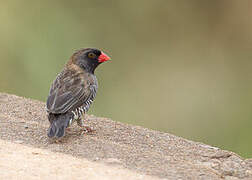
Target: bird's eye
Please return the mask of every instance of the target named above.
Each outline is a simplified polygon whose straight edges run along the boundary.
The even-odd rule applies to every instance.
[[[94,53],[90,52],[88,55],[89,58],[94,59],[96,56]]]

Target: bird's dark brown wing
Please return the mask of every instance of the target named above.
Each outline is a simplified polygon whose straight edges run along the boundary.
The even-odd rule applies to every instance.
[[[87,77],[87,80],[84,80],[81,75],[77,75],[69,73],[64,73],[60,74],[53,83],[51,87],[49,95],[47,99],[47,104],[46,104],[48,112],[57,114],[64,113],[70,110],[71,111],[77,108],[82,105],[84,105],[89,101],[94,99],[96,94],[97,88],[97,81],[94,75],[92,76]]]

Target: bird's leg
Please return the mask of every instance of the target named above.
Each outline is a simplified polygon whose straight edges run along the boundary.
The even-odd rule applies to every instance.
[[[83,130],[82,134],[85,133],[87,133],[93,131],[90,127],[84,125],[85,113],[82,113],[82,116],[77,120],[77,124],[81,127],[83,128]]]
[[[85,114],[83,112],[81,116],[81,117],[78,118],[77,123],[80,127],[84,127],[84,118]]]

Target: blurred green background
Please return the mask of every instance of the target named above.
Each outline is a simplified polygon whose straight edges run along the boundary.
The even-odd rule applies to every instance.
[[[89,113],[110,118],[117,121],[138,125],[153,129],[171,133],[190,139],[234,151],[244,157],[252,157],[252,60],[252,26],[251,1],[226,0],[222,1],[216,0],[207,1],[197,0],[161,0],[151,1],[144,0],[134,1],[130,0],[126,1],[121,0],[101,1],[96,0],[88,1],[47,0],[41,1],[34,1],[30,0],[20,1],[16,0],[6,1],[0,0],[0,91],[45,101],[52,81],[74,51],[84,47],[96,47],[101,49],[112,57],[112,61],[102,65],[95,71],[99,81],[98,96]]]

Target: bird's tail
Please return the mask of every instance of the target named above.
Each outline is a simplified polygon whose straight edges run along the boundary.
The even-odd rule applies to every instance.
[[[69,122],[71,118],[68,114],[63,114],[57,115],[53,114],[49,114],[48,117],[48,118],[50,122],[50,126],[48,130],[48,134],[47,134],[49,138],[55,137],[59,138],[63,136],[64,136],[65,132],[65,129],[68,127],[69,123]]]

